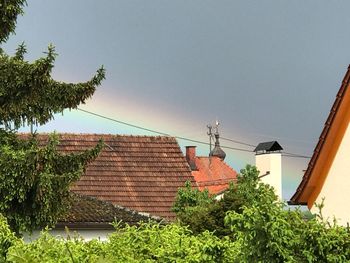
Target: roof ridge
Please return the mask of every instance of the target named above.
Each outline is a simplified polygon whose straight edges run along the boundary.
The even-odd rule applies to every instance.
[[[65,132],[58,132],[55,131],[51,132],[46,132],[34,133],[37,135],[49,135],[53,134],[62,135],[82,135],[101,136],[105,136],[122,137],[126,137],[145,138],[167,138],[176,139],[175,136],[157,135],[139,135],[125,134],[121,134],[101,133],[87,133],[81,132],[83,133]],[[28,132],[19,132],[16,134],[23,135],[29,135],[32,133]]]
[[[198,184],[207,183],[207,182],[211,183],[220,182],[233,181],[237,181],[237,178],[233,179],[229,178],[220,178],[216,179],[212,179],[209,181],[198,181]]]

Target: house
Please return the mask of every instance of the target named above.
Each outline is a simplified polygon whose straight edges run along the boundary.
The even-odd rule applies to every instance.
[[[216,140],[214,149],[210,152],[209,156],[196,156],[196,146],[186,146],[186,159],[190,167],[195,181],[200,191],[201,190],[208,189],[209,193],[216,195],[221,195],[224,191],[228,189],[230,182],[235,182],[237,179],[237,172],[227,165],[224,161],[226,154],[221,148],[219,142],[219,137],[218,133],[215,134]]]
[[[175,138],[164,136],[138,136],[95,134],[58,134],[59,140],[58,149],[62,154],[76,153],[89,149],[96,145],[101,138],[105,145],[98,157],[86,166],[86,170],[79,180],[71,186],[73,200],[72,207],[66,216],[61,218],[51,233],[55,235],[66,236],[65,227],[69,228],[71,232],[76,231],[87,240],[98,237],[105,240],[107,235],[114,231],[111,223],[115,220],[132,225],[139,221],[160,220],[170,221],[175,219],[175,215],[172,211],[172,206],[179,188],[184,186],[186,181],[190,181],[194,187],[198,187],[201,190],[207,188],[211,194],[220,194],[229,187],[229,182],[236,180],[237,173],[224,162],[225,154],[220,147],[218,140],[213,150],[208,157],[196,157],[194,145],[187,147],[185,158]],[[49,138],[48,134],[37,134],[37,138],[42,145],[46,144]],[[26,239],[35,239],[38,235],[37,231],[33,236]],[[23,139],[29,134],[22,134]]]
[[[324,198],[324,207],[322,211],[323,216],[330,219],[334,217],[338,219],[341,224],[345,224],[350,221],[349,205],[350,201],[350,179],[349,175],[350,169],[350,129],[349,125],[350,119],[350,66],[349,66],[325,124],[305,173],[295,193],[290,200],[290,204],[307,205],[314,213],[317,209],[315,203],[320,204]]]
[[[51,235],[56,236],[65,237],[78,235],[88,241],[88,240],[95,239],[106,240],[108,235],[114,232],[115,229],[112,223],[117,222],[123,226],[127,224],[131,226],[137,225],[141,222],[147,222],[151,221],[161,223],[167,223],[161,219],[161,218],[143,214],[120,206],[116,206],[108,202],[100,200],[94,197],[86,196],[74,193],[71,194],[72,204],[68,211],[58,222],[50,232]],[[40,235],[40,231],[34,231],[31,235],[25,234],[25,241],[29,241],[37,239]]]
[[[176,195],[179,187],[183,187],[186,181],[190,181],[195,186],[195,182],[185,158],[175,138],[163,136],[137,136],[117,135],[95,134],[59,134],[59,142],[58,149],[64,153],[76,153],[91,148],[96,145],[101,137],[106,145],[97,158],[87,166],[86,172],[81,176],[80,180],[71,187],[71,191],[82,196],[88,196],[146,214],[161,217],[168,220],[174,220],[175,214],[171,210]],[[37,138],[43,145],[48,139],[48,134],[38,134]]]

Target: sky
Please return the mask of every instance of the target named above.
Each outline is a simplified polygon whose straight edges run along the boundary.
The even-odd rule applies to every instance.
[[[50,42],[54,44],[58,54],[52,76],[57,80],[68,82],[79,82],[89,80],[102,64],[107,70],[106,79],[91,98],[81,108],[120,121],[177,136],[208,143],[207,125],[220,121],[219,131],[221,137],[254,145],[266,141],[277,140],[285,151],[301,155],[311,156],[350,61],[350,35],[347,31],[350,25],[350,1],[315,1],[259,0],[253,1],[239,0],[148,0],[91,0],[59,1],[29,0],[24,15],[18,19],[16,32],[3,47],[10,55],[23,40],[28,48],[27,60],[32,61],[42,56]],[[36,128],[38,132],[66,132],[153,135],[157,134],[131,127],[80,111],[72,110],[59,114],[47,125]],[[283,195],[287,200],[293,194],[310,159],[283,157]],[[225,161],[238,171],[248,163],[254,164],[253,147],[221,139],[221,146],[250,150],[248,152],[224,148],[227,155]],[[198,155],[209,155],[209,146],[179,139],[179,146],[196,145]],[[21,131],[30,131],[27,127]]]

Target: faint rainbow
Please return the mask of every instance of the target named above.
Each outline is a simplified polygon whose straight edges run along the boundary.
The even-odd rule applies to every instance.
[[[110,96],[101,92],[96,92],[92,99],[88,100],[86,104],[81,106],[81,108],[112,118],[136,125],[166,133],[174,136],[178,136],[190,138],[206,142],[208,139],[203,128],[202,136],[196,125],[192,125],[197,121],[186,116],[181,112],[172,112],[168,109],[155,106],[148,103],[141,98],[132,98],[126,94],[121,94]],[[71,112],[65,111],[63,115],[58,114],[53,121],[42,127],[38,127],[38,132],[49,132],[55,130],[59,132],[99,133],[143,135],[157,135],[106,120],[80,111],[72,110]],[[254,154],[234,151],[225,149],[227,155],[226,162],[237,171],[244,167],[247,163],[254,164]],[[293,192],[293,189],[297,184],[301,177],[301,172],[296,171],[292,165],[287,165],[283,168],[284,180],[284,188],[288,189],[288,192]],[[209,148],[210,147],[182,140],[178,140],[183,152],[186,145],[197,145],[198,155],[208,156]],[[230,138],[244,138],[243,134],[233,134],[231,133],[224,136]],[[233,146],[226,143],[222,141],[222,145]],[[198,125],[205,127],[206,123]]]

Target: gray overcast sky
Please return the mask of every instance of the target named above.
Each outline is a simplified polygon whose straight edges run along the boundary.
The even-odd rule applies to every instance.
[[[110,117],[176,135],[207,141],[205,125],[219,118],[221,135],[227,138],[244,141],[252,144],[277,139],[286,151],[310,156],[320,133],[350,60],[350,33],[349,1],[264,1],[154,0],[94,1],[90,0],[60,1],[29,0],[24,16],[19,18],[16,35],[11,37],[5,47],[10,54],[20,42],[25,41],[28,47],[28,60],[40,57],[49,43],[53,43],[59,55],[54,72],[54,78],[64,81],[83,81],[88,79],[101,64],[107,68],[107,78],[96,94],[83,108]],[[70,112],[45,127],[39,127],[38,131],[52,130],[78,132],[145,134],[145,132],[129,128],[77,112]],[[284,186],[287,198],[294,191],[309,160],[285,158],[283,162],[284,168]],[[227,162],[238,171],[247,162],[254,162],[253,154],[227,150]],[[201,146],[198,150],[200,154],[206,155],[209,148]],[[226,145],[234,147],[247,147],[222,141]],[[194,144],[180,141],[181,145]]]

